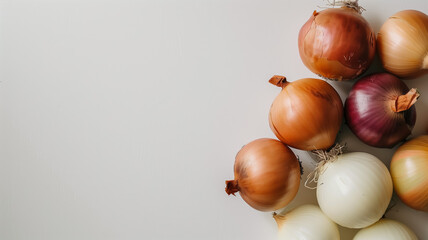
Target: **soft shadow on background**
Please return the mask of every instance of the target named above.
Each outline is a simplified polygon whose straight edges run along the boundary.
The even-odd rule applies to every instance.
[[[14,240],[121,239],[204,239],[209,240],[276,239],[277,228],[271,212],[258,212],[247,205],[239,196],[229,196],[224,192],[225,180],[233,178],[234,157],[243,145],[257,138],[274,136],[268,125],[268,114],[270,105],[280,89],[268,83],[271,76],[281,74],[291,81],[316,76],[307,69],[300,60],[297,47],[297,33],[305,21],[326,2],[319,0],[286,1],[200,0],[84,0],[2,0],[0,7],[0,239]],[[416,9],[428,13],[427,0],[392,1],[363,1],[359,2],[366,10],[363,14],[376,31],[387,17],[402,9]],[[421,238],[428,236],[428,214],[414,211],[398,202],[386,215],[410,225]],[[416,105],[418,117],[413,136],[421,135],[427,128],[428,76],[406,81],[407,86],[418,88],[422,95]],[[395,149],[376,149],[363,145],[344,125],[338,139],[347,143],[348,151],[369,151],[388,164]],[[302,187],[289,208],[305,203],[316,203],[315,191]],[[307,175],[315,165],[314,160],[308,152],[293,150],[303,163]],[[354,81],[346,82],[331,82],[344,101]],[[349,239],[356,231],[342,229]],[[367,73],[379,70],[377,62]]]

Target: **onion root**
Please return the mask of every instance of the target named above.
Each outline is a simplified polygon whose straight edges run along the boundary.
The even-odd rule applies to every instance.
[[[332,2],[329,0],[327,0],[328,2],[327,6],[328,5],[334,7],[343,7],[352,9],[356,11],[360,14],[365,10],[363,7],[359,6],[358,1],[359,0],[333,0]]]

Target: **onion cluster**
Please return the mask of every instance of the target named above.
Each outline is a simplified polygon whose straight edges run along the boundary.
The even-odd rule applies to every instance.
[[[260,138],[245,145],[236,156],[234,166],[234,179],[226,181],[226,193],[230,195],[239,192],[243,200],[253,208],[262,211],[274,211],[282,209],[280,214],[273,213],[278,226],[278,239],[341,239],[337,225],[348,228],[361,229],[353,239],[418,239],[411,229],[400,222],[382,218],[387,210],[394,190],[403,202],[414,209],[428,212],[428,135],[418,137],[406,142],[416,123],[416,103],[420,95],[416,88],[410,88],[399,78],[415,76],[424,72],[428,67],[428,16],[418,11],[410,10],[399,12],[386,21],[377,37],[367,21],[361,16],[361,9],[356,2],[340,1],[342,8],[330,8],[319,12],[315,11],[301,29],[298,36],[299,53],[304,66],[324,79],[308,78],[288,82],[284,76],[275,75],[268,81],[282,89],[271,104],[268,119],[270,128],[278,139]],[[292,210],[286,208],[298,192],[303,168],[291,148],[312,152],[320,158],[316,166],[308,176],[304,185],[315,184],[318,205],[302,205]],[[343,146],[334,143],[342,125],[343,117],[354,135],[367,145],[380,148],[391,148],[404,141],[392,158],[389,170],[384,163],[375,156],[365,152],[355,152],[343,153]],[[344,104],[335,89],[329,84],[328,80],[356,80]],[[362,77],[374,58],[377,46],[383,66],[388,73],[377,73]]]

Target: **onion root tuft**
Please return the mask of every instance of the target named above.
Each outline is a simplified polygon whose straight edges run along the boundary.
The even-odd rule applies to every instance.
[[[312,183],[313,183],[317,184],[319,176],[322,174],[325,169],[324,166],[327,162],[331,162],[337,160],[338,156],[339,156],[343,153],[343,149],[347,146],[344,145],[337,144],[329,150],[313,150],[312,153],[316,155],[319,160],[317,165],[313,171],[309,173],[306,180],[304,184],[305,187],[311,189],[316,189],[316,187],[312,187],[308,185]]]

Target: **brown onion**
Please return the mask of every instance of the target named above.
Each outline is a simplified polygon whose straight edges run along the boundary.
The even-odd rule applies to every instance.
[[[325,81],[319,79],[307,78],[291,82],[287,82],[284,76],[275,76],[269,81],[273,84],[283,88],[273,103],[270,110],[269,120],[271,129],[280,140],[291,147],[303,150],[307,150],[326,149],[333,145],[342,122],[343,116],[343,104],[336,90]]]
[[[332,80],[346,80],[353,79],[362,74],[370,66],[375,54],[375,34],[367,21],[363,18],[359,12],[359,7],[354,3],[349,3],[349,5],[341,8],[331,8],[318,12],[314,12],[308,21],[304,24],[299,33],[298,42],[300,56],[304,64],[313,72],[324,78]]]
[[[234,169],[235,180],[226,181],[226,193],[230,195],[239,191],[242,198],[252,207],[261,211],[273,211],[284,207],[296,196],[300,182],[301,170],[299,162],[297,158],[289,148],[278,140],[266,138],[262,138],[253,141],[244,146],[238,153],[235,160]]]

